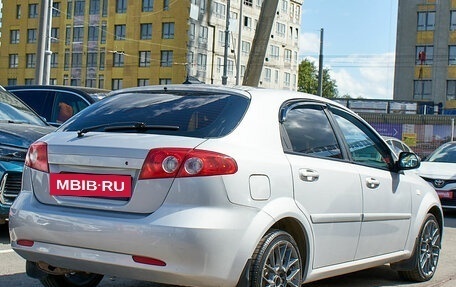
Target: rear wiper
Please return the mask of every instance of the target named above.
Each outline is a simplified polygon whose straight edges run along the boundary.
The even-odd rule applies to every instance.
[[[103,128],[104,131],[109,131],[132,130],[144,131],[149,130],[168,130],[175,131],[179,130],[179,126],[163,125],[147,125],[142,122],[137,122],[133,123],[123,123],[107,124],[95,126],[84,128],[78,131],[77,132],[78,137],[81,137],[88,132],[99,129]]]

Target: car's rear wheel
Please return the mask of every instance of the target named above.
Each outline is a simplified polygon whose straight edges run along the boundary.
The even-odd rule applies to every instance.
[[[103,275],[81,272],[74,272],[64,275],[52,275],[50,274],[40,279],[43,286],[50,287],[93,287],[97,286],[102,279]]]
[[[405,280],[421,282],[430,280],[434,276],[438,262],[441,246],[441,232],[440,227],[434,215],[428,214],[421,228],[414,255],[414,265],[413,269],[404,271],[398,271],[399,275]]]
[[[302,283],[302,261],[298,247],[295,241],[291,235],[283,231],[277,230],[272,230],[265,235],[259,243],[254,253],[253,258],[251,278],[251,287],[266,287],[279,286],[283,287],[290,286],[300,286]]]

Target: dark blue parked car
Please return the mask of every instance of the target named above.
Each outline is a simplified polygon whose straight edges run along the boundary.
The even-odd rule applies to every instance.
[[[46,122],[14,95],[6,91],[0,86],[0,224],[4,224],[8,217],[9,209],[12,203],[17,196],[21,189],[21,184],[22,172],[26,153],[29,145],[39,138],[50,132],[52,132],[55,128],[46,123]]]

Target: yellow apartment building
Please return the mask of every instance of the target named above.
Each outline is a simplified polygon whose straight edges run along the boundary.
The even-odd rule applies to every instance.
[[[144,85],[181,83],[189,79],[215,84],[222,84],[222,75],[226,72],[228,84],[242,83],[242,78],[245,71],[263,0],[82,0],[49,0],[52,7],[49,11],[51,17],[49,62],[50,70],[48,82],[52,84],[117,89]],[[0,66],[4,69],[0,76],[0,85],[19,85],[36,83],[37,51],[40,38],[40,24],[41,0],[18,0],[14,1],[3,1],[3,16],[1,32]],[[279,0],[277,11],[265,59],[261,59],[263,68],[259,86],[297,90],[297,81],[300,25],[302,0]],[[228,53],[225,55],[226,16],[230,14]],[[227,60],[226,70],[224,64],[225,56]]]

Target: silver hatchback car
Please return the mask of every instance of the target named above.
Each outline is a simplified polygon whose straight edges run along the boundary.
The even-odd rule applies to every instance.
[[[55,132],[34,143],[28,151],[22,189],[10,212],[11,247],[27,261],[27,275],[40,279],[44,286],[96,286],[105,274],[176,285],[197,286],[299,286],[303,283],[388,263],[404,278],[415,281],[428,281],[435,273],[441,248],[443,219],[439,198],[433,188],[410,170],[419,167],[419,160],[415,154],[403,151],[396,160],[381,136],[356,114],[338,104],[323,98],[296,92],[245,87],[222,87],[195,84],[140,87],[116,91],[102,101],[89,106],[66,122]]]

